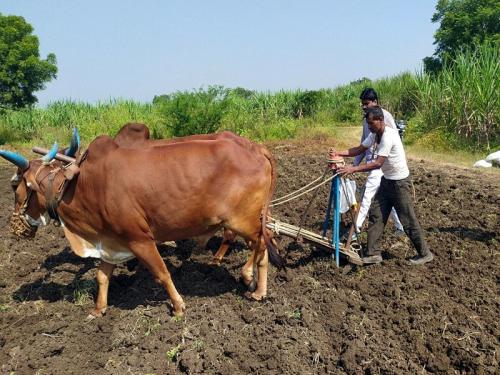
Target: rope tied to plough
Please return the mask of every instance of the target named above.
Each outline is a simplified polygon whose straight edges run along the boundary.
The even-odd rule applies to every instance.
[[[308,184],[292,192],[281,197],[275,199],[270,202],[273,203],[286,199],[291,196],[307,188],[313,184],[320,180],[324,177],[324,175],[317,178]]]
[[[284,196],[271,201],[270,207],[277,206],[298,198],[310,192],[315,190],[332,180],[337,174],[331,176],[324,180],[326,174],[330,168],[328,167],[322,176],[316,179],[307,185],[304,186],[295,191]],[[302,191],[310,186],[321,179],[322,181],[306,190]]]

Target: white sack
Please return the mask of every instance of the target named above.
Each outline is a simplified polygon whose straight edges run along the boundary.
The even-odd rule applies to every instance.
[[[485,160],[488,162],[495,164],[500,165],[500,150],[495,152],[494,152],[488,155]]]
[[[487,168],[492,166],[493,165],[489,162],[485,160],[480,160],[475,163],[474,163],[473,167],[478,167]]]
[[[352,206],[357,203],[355,194],[356,190],[356,181],[346,178],[341,178],[340,197],[340,212],[345,213],[349,211]]]

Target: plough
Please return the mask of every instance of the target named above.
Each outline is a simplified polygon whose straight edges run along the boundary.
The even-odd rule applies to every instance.
[[[356,213],[353,214],[351,227],[348,233],[346,244],[341,244],[339,236],[340,232],[340,191],[343,186],[340,175],[336,173],[332,176],[326,179],[324,177],[329,170],[335,172],[338,167],[345,164],[343,158],[334,160],[328,160],[328,168],[322,178],[316,180],[302,188],[293,193],[289,194],[284,197],[276,199],[279,203],[288,201],[304,194],[303,190],[308,189],[306,192],[312,191],[328,181],[332,181],[326,213],[323,228],[322,235],[310,231],[287,223],[282,222],[271,217],[268,218],[267,228],[272,230],[278,235],[284,235],[300,241],[304,241],[323,248],[332,252],[332,256],[335,260],[338,267],[341,254],[346,257],[349,262],[358,265],[363,265],[363,261],[360,256],[361,246],[356,242],[351,242],[355,224]],[[332,216],[332,236],[328,239],[327,234],[331,216]],[[321,179],[322,181],[317,185],[310,188],[308,187]],[[287,197],[294,195],[296,197],[289,198]],[[308,208],[303,215],[304,218]]]
[[[308,242],[312,244],[323,248],[330,251],[335,252],[335,244],[332,244],[331,239],[287,223],[285,223],[269,217],[268,219],[267,228],[271,230],[278,235],[283,235],[301,241]],[[347,257],[347,260],[351,263],[358,265],[363,265],[363,262],[359,254],[360,246],[356,243],[351,243],[348,249],[344,246],[339,246],[339,253]]]

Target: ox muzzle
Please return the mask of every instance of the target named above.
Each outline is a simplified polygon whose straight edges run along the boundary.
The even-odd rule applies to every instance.
[[[28,215],[22,212],[14,212],[10,220],[10,231],[18,237],[25,238],[33,238],[35,235],[39,226],[49,224],[51,218],[46,218],[47,214],[41,215],[39,219],[34,219]]]
[[[14,212],[11,218],[10,223],[10,229],[12,233],[18,237],[27,238],[33,238],[37,231],[39,225],[38,221],[33,219],[27,215],[25,215],[19,212]]]

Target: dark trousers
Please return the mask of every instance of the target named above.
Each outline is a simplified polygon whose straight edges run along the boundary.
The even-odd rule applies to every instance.
[[[414,206],[411,191],[411,182],[410,177],[400,180],[389,180],[384,177],[382,177],[380,186],[372,202],[369,213],[369,219],[367,251],[367,256],[376,255],[380,254],[381,250],[377,246],[393,207],[394,207],[403,226],[405,232],[408,236],[416,249],[418,254],[422,256],[428,255],[429,251],[419,223],[414,211]]]

